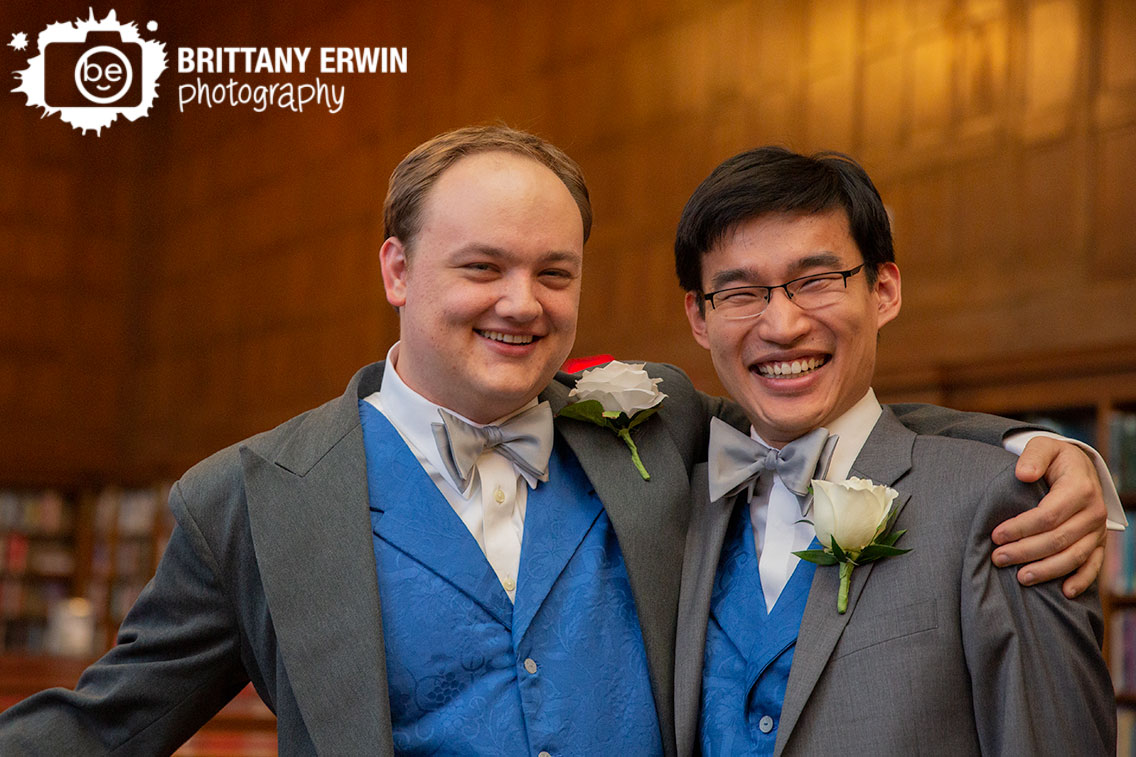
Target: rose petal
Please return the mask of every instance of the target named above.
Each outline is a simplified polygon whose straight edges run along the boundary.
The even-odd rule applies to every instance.
[[[843,550],[857,552],[872,542],[883,529],[897,493],[888,487],[874,484],[864,479],[851,479],[844,482],[813,481],[814,493],[814,522],[817,526],[818,540],[823,534],[822,545],[829,546],[828,538],[834,537]]]
[[[584,372],[568,395],[579,400],[598,400],[607,412],[622,412],[629,416],[658,404],[667,396],[657,390],[657,385],[663,380],[652,378],[643,370],[643,364],[631,365],[616,361]]]

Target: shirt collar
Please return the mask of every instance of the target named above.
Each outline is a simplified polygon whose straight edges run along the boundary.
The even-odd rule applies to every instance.
[[[839,437],[831,459],[825,480],[842,480],[847,478],[852,466],[859,454],[882,413],[882,408],[875,395],[873,389],[869,387],[865,395],[845,413],[826,426],[829,433]],[[767,446],[771,446],[757,434],[756,430],[751,426],[751,437]]]
[[[453,410],[431,402],[406,384],[397,373],[398,341],[387,352],[386,366],[379,391],[363,399],[382,412],[420,459],[425,459],[435,470],[440,471],[456,490],[461,491],[460,483],[454,481],[443,462],[433,434],[432,424],[442,422],[438,410],[443,409],[473,426],[497,425],[538,404],[538,399],[534,398],[521,407],[487,424],[480,424],[470,420]],[[532,489],[536,487],[538,480],[518,470]],[[547,433],[551,435],[553,431],[550,425]]]

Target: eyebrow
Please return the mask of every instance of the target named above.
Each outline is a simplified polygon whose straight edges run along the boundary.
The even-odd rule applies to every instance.
[[[481,255],[496,259],[508,259],[515,256],[508,251],[494,246],[471,243],[457,249],[451,254],[455,257],[465,255]],[[549,262],[570,261],[578,261],[582,257],[579,253],[568,250],[550,250],[542,255],[542,259]]]
[[[824,251],[808,255],[793,262],[788,271],[789,281],[805,274],[806,270],[817,268],[824,268],[828,270],[834,270],[843,264],[839,256],[833,252]],[[761,286],[753,283],[761,278],[755,269],[748,267],[738,267],[723,270],[716,273],[710,281],[711,291],[719,290],[733,284]]]

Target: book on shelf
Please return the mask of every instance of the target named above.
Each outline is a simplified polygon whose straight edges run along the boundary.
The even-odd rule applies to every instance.
[[[1136,757],[1136,710],[1129,708],[1119,708],[1117,718],[1117,757]]]
[[[36,536],[68,535],[72,529],[72,510],[66,503],[61,493],[52,491],[32,492],[1,491],[0,496],[0,532],[9,533],[21,533]]]
[[[1096,446],[1096,408],[1067,408],[1048,411],[1040,411],[1015,414],[1011,416],[1025,422],[1044,427],[1060,435],[1082,442],[1091,446]]]
[[[1115,691],[1119,694],[1136,695],[1136,609],[1118,609],[1110,616],[1110,656],[1109,665]]]
[[[140,490],[130,490],[122,492],[118,504],[118,532],[120,536],[140,536],[151,537],[153,533],[156,512],[158,507],[156,492],[150,488]]]
[[[1136,412],[1131,411],[1117,410],[1112,413],[1109,420],[1109,467],[1113,475],[1118,491],[1125,492],[1136,492]]]
[[[1105,562],[1100,581],[1101,586],[1114,595],[1125,596],[1136,595],[1136,530],[1131,527],[1123,531],[1108,531],[1105,555]]]

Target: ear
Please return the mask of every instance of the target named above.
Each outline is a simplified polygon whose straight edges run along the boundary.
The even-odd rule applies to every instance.
[[[407,261],[405,247],[399,239],[392,236],[385,240],[380,250],[380,263],[386,297],[389,303],[394,307],[399,308],[405,305],[407,288]]]
[[[875,291],[878,302],[878,311],[877,328],[881,327],[892,320],[898,315],[901,305],[901,280],[899,268],[895,263],[890,262],[879,265]]]
[[[707,333],[707,329],[704,312],[700,306],[698,296],[693,292],[687,291],[684,302],[686,313],[692,332],[694,338],[703,348],[710,349],[710,345]]]

